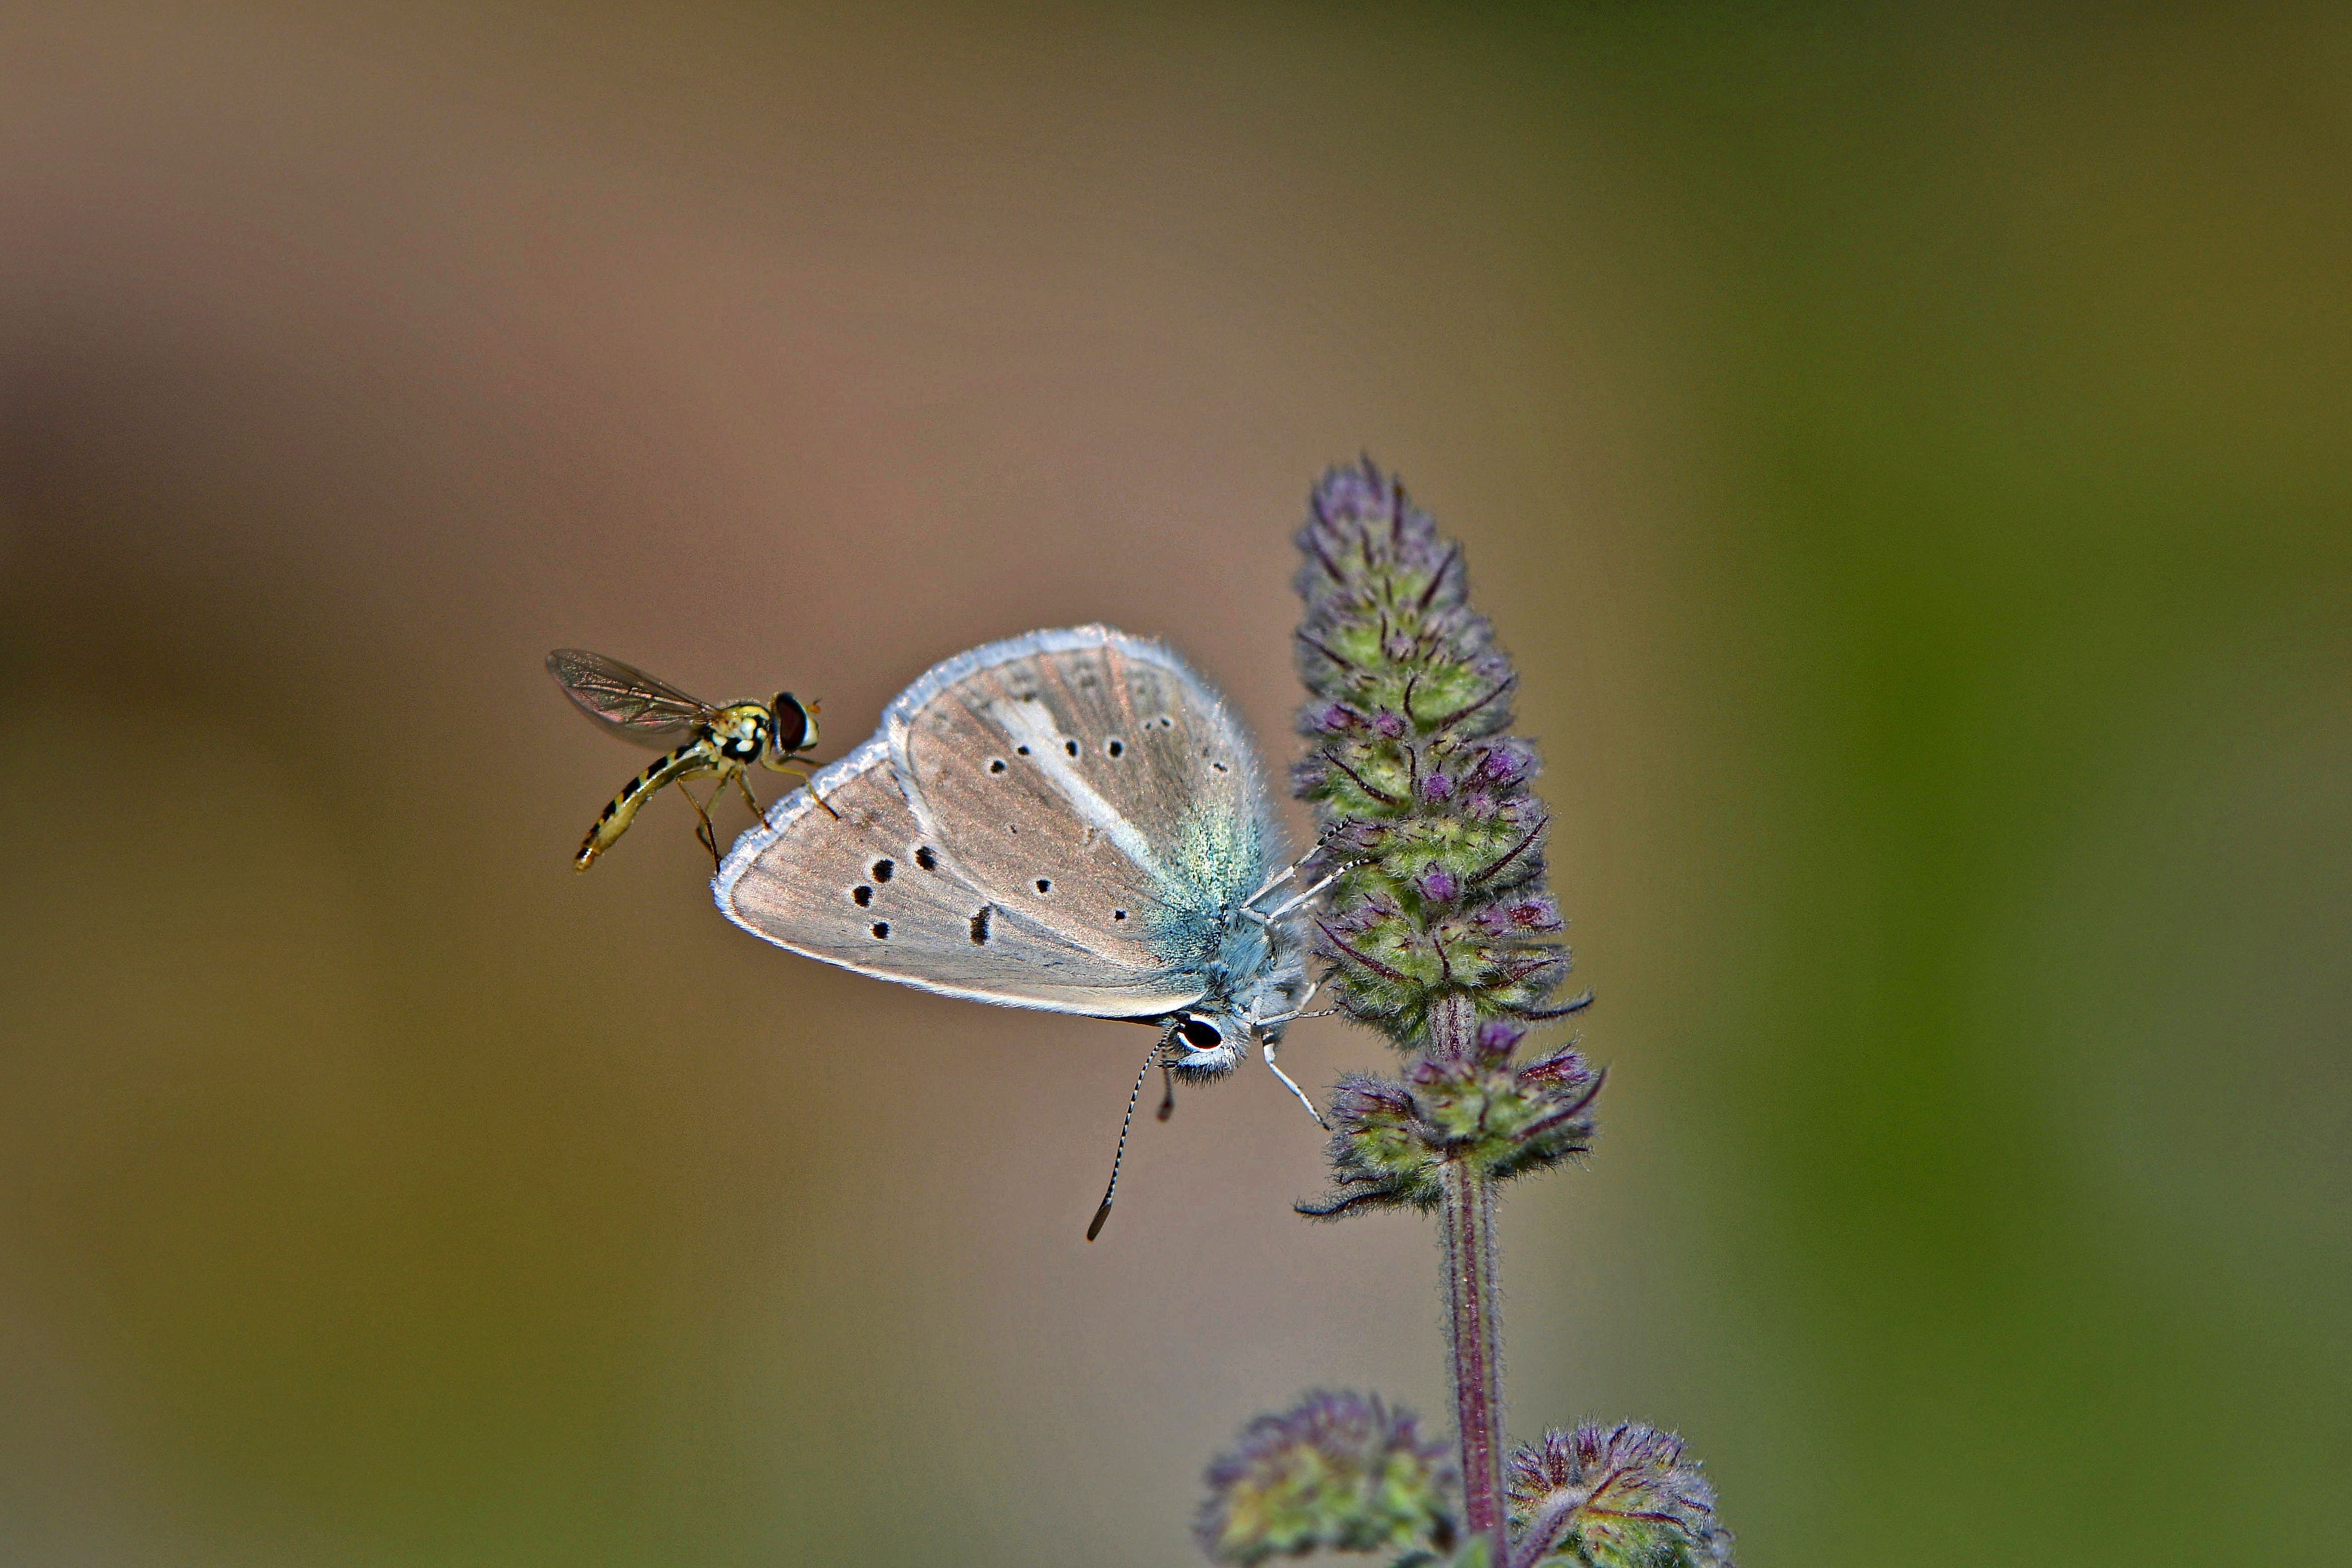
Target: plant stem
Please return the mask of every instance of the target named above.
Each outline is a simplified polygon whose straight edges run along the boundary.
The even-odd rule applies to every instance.
[[[1456,1405],[1467,1530],[1493,1541],[1493,1562],[1502,1563],[1506,1546],[1500,1470],[1502,1439],[1495,1269],[1493,1192],[1489,1178],[1464,1163],[1447,1166],[1439,1234],[1444,1259],[1452,1374]]]
[[[1446,1164],[1439,1225],[1467,1531],[1490,1539],[1492,1563],[1505,1563],[1508,1548],[1501,1485],[1502,1418],[1493,1186],[1489,1176],[1465,1161]],[[1467,1055],[1476,1022],[1468,996],[1445,996],[1431,1012],[1426,1054],[1433,1059],[1457,1059]]]

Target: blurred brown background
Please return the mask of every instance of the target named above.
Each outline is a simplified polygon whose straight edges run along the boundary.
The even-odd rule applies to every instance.
[[[683,804],[663,798],[589,878],[569,867],[580,831],[641,757],[583,727],[540,668],[551,645],[604,648],[709,695],[820,695],[833,756],[927,663],[984,638],[1092,618],[1175,639],[1287,755],[1289,531],[1316,471],[1368,447],[1466,541],[1482,602],[1521,661],[1607,1091],[1591,1168],[1522,1187],[1505,1211],[1513,1426],[1634,1415],[1683,1430],[1715,1474],[1746,1564],[2324,1563],[2352,1527],[2352,967],[2351,25],[2342,8],[1906,8],[1898,19],[1708,8],[1410,9],[122,5],[0,10],[0,1562],[30,1564],[1186,1563],[1199,1469],[1247,1415],[1318,1383],[1374,1386],[1443,1416],[1432,1248],[1410,1218],[1304,1225],[1319,1141],[1255,1068],[1144,1131],[1105,1241],[1083,1245],[1135,1053],[1127,1030],[935,1000],[788,958],[719,920]],[[1302,1028],[1285,1059],[1314,1086],[1381,1052],[1333,1023]]]

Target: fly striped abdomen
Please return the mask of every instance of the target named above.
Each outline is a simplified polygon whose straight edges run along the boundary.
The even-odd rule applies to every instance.
[[[575,858],[575,869],[584,871],[625,832],[640,807],[658,790],[679,780],[718,771],[710,764],[705,738],[698,738],[677,747],[625,784],[586,835]]]

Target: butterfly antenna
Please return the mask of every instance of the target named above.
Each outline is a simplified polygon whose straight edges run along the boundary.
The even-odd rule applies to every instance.
[[[1110,1214],[1128,1137],[1142,1088],[1151,1068],[1160,1058],[1178,1026],[1172,1022],[1155,1044],[1142,1064],[1132,1089],[1120,1133],[1108,1184],[1101,1203],[1087,1232],[1087,1241],[1091,1242],[1099,1235]]]

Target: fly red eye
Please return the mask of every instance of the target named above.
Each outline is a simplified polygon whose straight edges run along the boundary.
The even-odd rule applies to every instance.
[[[804,749],[812,742],[812,726],[807,710],[789,692],[778,693],[772,706],[775,723],[772,741],[775,751],[782,756]]]
[[[1187,1047],[1196,1051],[1204,1051],[1213,1048],[1222,1043],[1222,1035],[1214,1026],[1202,1019],[1188,1018],[1180,1026],[1180,1037]]]

